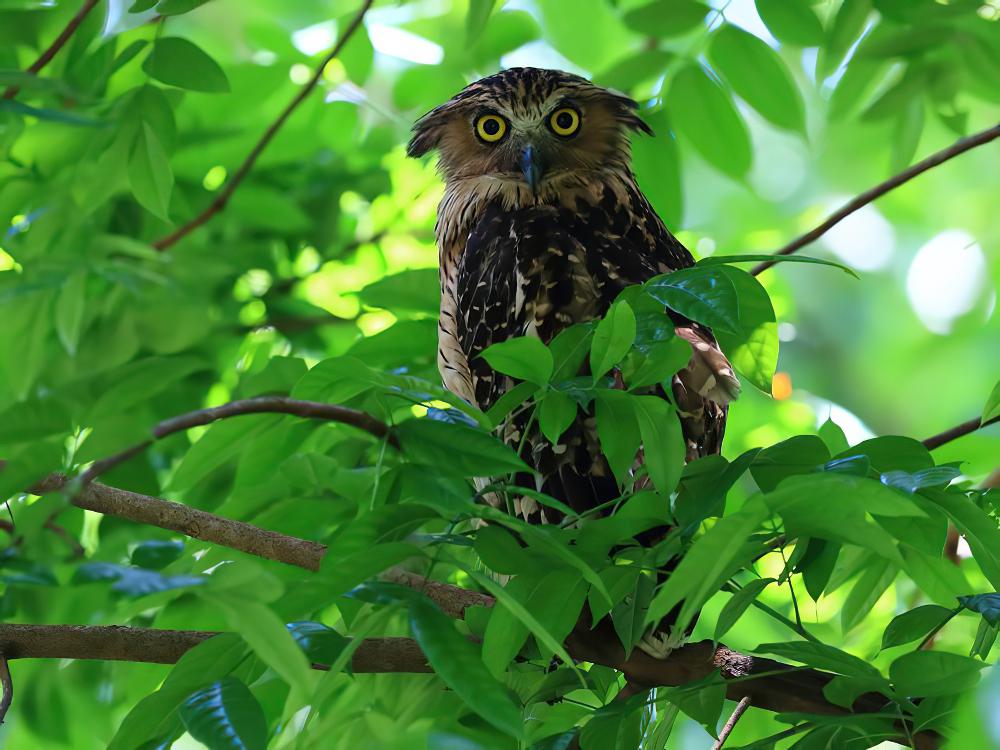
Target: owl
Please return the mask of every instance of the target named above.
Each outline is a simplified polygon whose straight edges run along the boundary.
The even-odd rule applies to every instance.
[[[510,378],[494,371],[480,355],[488,346],[519,336],[535,336],[547,344],[569,326],[601,318],[624,288],[694,264],[691,253],[669,232],[639,188],[631,168],[630,138],[637,133],[652,135],[632,99],[565,72],[533,68],[512,68],[479,80],[418,120],[407,150],[415,158],[437,149],[445,189],[436,222],[441,287],[438,364],[446,388],[485,411],[515,384]],[[601,450],[592,412],[581,412],[555,445],[549,444],[525,416],[508,419],[501,435],[538,474],[516,478],[519,485],[542,491],[580,513],[615,499],[621,492]],[[668,384],[681,421],[689,460],[720,451],[729,401],[739,394],[739,382],[709,329],[667,309],[678,336],[692,344],[692,359]],[[526,496],[514,500],[513,511],[531,523],[559,523],[563,514]],[[589,373],[585,362],[579,375]]]

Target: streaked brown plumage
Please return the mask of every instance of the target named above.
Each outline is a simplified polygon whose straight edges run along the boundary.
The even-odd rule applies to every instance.
[[[665,227],[640,190],[631,171],[630,134],[652,132],[636,113],[636,102],[565,72],[516,67],[477,81],[417,121],[408,151],[414,157],[437,148],[446,191],[439,208],[436,231],[440,254],[441,310],[439,325],[439,366],[447,389],[486,410],[514,383],[493,371],[479,355],[486,347],[514,336],[535,335],[547,343],[568,326],[603,316],[622,288],[693,264],[692,256]],[[708,328],[671,313],[678,334],[692,344],[693,359],[674,379],[672,390],[681,412],[689,459],[720,451],[728,401],[738,393],[739,383]],[[538,435],[529,435],[522,456],[543,476],[538,488],[581,512],[615,497],[619,492],[599,445],[592,419],[582,414],[554,448]],[[532,522],[556,522],[561,515],[523,498],[517,502],[517,512]],[[506,439],[520,442],[522,423],[507,424]]]

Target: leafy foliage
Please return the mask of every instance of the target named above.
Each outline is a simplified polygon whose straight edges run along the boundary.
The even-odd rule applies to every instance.
[[[99,3],[41,72],[25,72],[79,9],[77,3],[6,0],[0,9],[0,179],[0,491],[14,519],[0,562],[3,620],[228,631],[187,651],[174,666],[17,660],[15,701],[4,732],[10,746],[140,748],[199,742],[211,748],[420,746],[582,748],[674,747],[681,732],[706,746],[728,708],[720,676],[617,701],[624,680],[608,666],[574,663],[565,641],[582,617],[608,618],[626,654],[669,612],[673,629],[834,674],[825,697],[844,707],[866,692],[882,694],[888,715],[825,716],[748,710],[730,744],[805,748],[899,739],[899,727],[945,732],[957,748],[995,745],[1000,690],[995,662],[1000,576],[1000,514],[996,491],[975,488],[997,466],[996,426],[929,452],[917,439],[980,413],[985,423],[998,415],[995,315],[995,195],[986,180],[1000,169],[995,147],[950,163],[848,218],[817,247],[758,277],[742,269],[817,222],[826,209],[962,135],[995,124],[1000,114],[1000,41],[994,4],[961,0],[757,0],[749,2],[598,0],[571,14],[562,0],[377,3],[287,121],[278,119],[323,52],[355,17],[355,4],[155,0]],[[563,65],[633,95],[657,135],[634,139],[635,172],[650,201],[700,263],[625,292],[602,320],[569,328],[548,344],[523,337],[492,347],[481,356],[513,386],[486,415],[442,389],[435,365],[438,285],[432,223],[441,188],[431,164],[404,158],[408,124],[477,76],[511,64]],[[327,546],[317,572],[251,556],[177,531],[83,510],[75,480],[92,463],[148,439],[153,426],[178,414],[269,393],[355,408],[391,426],[385,440],[342,424],[271,413],[235,417],[164,438],[101,476],[102,483]],[[667,309],[712,327],[747,387],[731,407],[724,454],[686,464],[670,380],[690,360],[690,345],[676,336]],[[593,424],[622,496],[595,513],[520,486],[529,471],[518,448],[499,439],[511,414],[524,414],[554,444],[580,414]],[[493,595],[493,608],[471,607],[455,622],[418,591],[374,580],[395,565]],[[364,637],[415,637],[435,675],[365,675],[353,667]],[[529,526],[508,511],[529,500],[567,515],[562,525]],[[62,490],[26,492],[53,471],[71,477]],[[964,231],[943,262],[933,243],[956,226]],[[281,123],[248,172],[242,166],[262,135]],[[950,525],[962,535],[961,555],[943,556]]]

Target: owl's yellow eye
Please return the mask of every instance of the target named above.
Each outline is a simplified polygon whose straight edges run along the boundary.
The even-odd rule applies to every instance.
[[[506,133],[507,127],[506,121],[498,115],[494,114],[487,114],[478,118],[475,125],[475,129],[476,133],[480,139],[488,143],[495,143],[502,139]]]
[[[567,137],[576,133],[580,125],[580,117],[579,113],[576,109],[569,107],[563,107],[554,111],[551,115],[549,121],[549,126],[554,133],[562,137]]]

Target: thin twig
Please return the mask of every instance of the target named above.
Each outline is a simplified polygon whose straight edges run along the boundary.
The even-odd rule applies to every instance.
[[[712,746],[712,750],[721,750],[721,749],[743,714],[750,707],[750,698],[746,696],[740,700],[729,718],[720,733],[718,739]]]
[[[169,234],[153,242],[151,246],[160,251],[166,250],[195,229],[204,224],[224,209],[232,195],[251,170],[259,157],[296,108],[303,102],[322,77],[324,70],[328,63],[339,55],[345,45],[360,26],[374,0],[364,0],[360,9],[341,35],[335,46],[318,64],[311,77],[301,88],[277,118],[267,129],[243,162],[210,205],[199,214]]]
[[[1000,421],[1000,416],[997,416],[984,423],[977,417],[962,423],[954,427],[925,439],[922,442],[925,448],[929,450],[933,450],[947,443],[976,431],[982,428]]]
[[[46,66],[69,40],[86,17],[100,0],[86,0],[83,5],[49,47],[25,70],[29,73],[36,74]],[[12,84],[4,93],[2,99],[11,100],[18,94],[20,87]]]
[[[267,396],[230,402],[219,406],[185,413],[160,422],[152,430],[152,438],[133,445],[113,455],[94,462],[80,477],[81,484],[85,486],[105,472],[143,451],[155,441],[193,427],[207,425],[218,420],[240,415],[266,413],[282,413],[309,419],[316,419],[337,422],[354,426],[398,448],[398,442],[387,424],[364,412],[337,405],[294,399],[282,396]]]
[[[13,699],[13,685],[8,662],[7,657],[4,653],[0,653],[0,686],[2,686],[2,698],[0,698],[0,724],[3,724]]]
[[[819,238],[834,226],[851,214],[909,180],[967,151],[1000,137],[1000,124],[978,133],[961,139],[950,146],[937,152],[857,196],[830,215],[818,226],[792,241],[774,253],[775,256],[783,256],[792,254]],[[776,264],[777,260],[770,260],[759,264],[750,271],[755,276]]]

